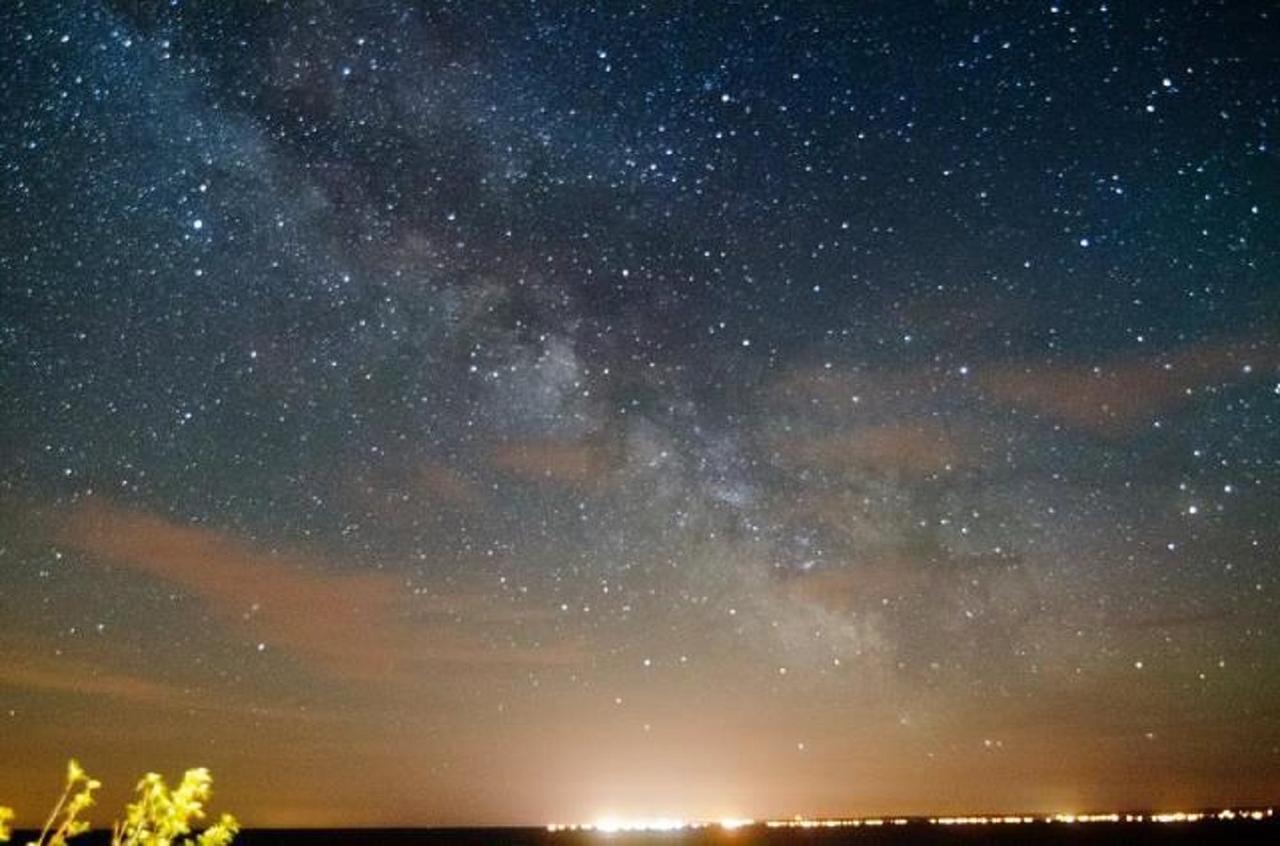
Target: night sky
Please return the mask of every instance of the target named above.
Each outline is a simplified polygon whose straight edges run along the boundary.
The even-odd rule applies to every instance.
[[[46,810],[70,754],[105,781],[103,823],[142,770],[210,766],[222,807],[251,824],[487,824],[651,815],[694,817],[1059,810],[1272,801],[1280,788],[1280,17],[1271,3],[773,3],[13,2],[0,12],[0,794],[30,822]]]

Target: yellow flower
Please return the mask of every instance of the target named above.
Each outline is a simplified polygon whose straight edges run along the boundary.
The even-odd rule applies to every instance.
[[[94,804],[93,792],[100,787],[100,782],[90,777],[74,758],[68,762],[66,773],[66,784],[62,795],[46,822],[34,846],[65,846],[68,840],[89,830],[90,826],[87,821],[78,819],[79,815]]]
[[[11,835],[11,831],[8,824],[14,817],[14,812],[11,808],[0,806],[0,842],[8,842]]]
[[[66,780],[68,787],[72,787],[78,782],[87,778],[87,774],[75,758],[68,760]]]
[[[239,831],[239,824],[230,814],[223,814],[217,823],[206,828],[199,836],[179,838],[192,832],[193,824],[205,818],[204,805],[212,795],[212,779],[207,768],[187,769],[178,788],[171,790],[159,774],[149,772],[136,784],[137,800],[126,807],[125,819],[113,826],[111,846],[228,846]],[[93,792],[102,786],[99,781],[90,777],[76,760],[72,759],[67,764],[65,789],[36,841],[27,846],[66,846],[68,841],[90,830],[90,823],[77,817],[94,804]],[[11,809],[0,806],[0,843],[7,843],[12,835],[8,825],[14,815]]]
[[[148,773],[137,785],[138,800],[126,807],[126,820],[116,826],[112,846],[227,846],[239,829],[233,817],[224,814],[218,823],[208,828],[194,840],[190,838],[177,839],[191,833],[194,825],[205,817],[204,806],[212,794],[212,779],[207,768],[188,769],[176,789],[170,789],[161,776],[155,773]]]
[[[239,824],[233,816],[224,813],[218,823],[206,829],[196,841],[195,846],[227,846],[239,830]]]

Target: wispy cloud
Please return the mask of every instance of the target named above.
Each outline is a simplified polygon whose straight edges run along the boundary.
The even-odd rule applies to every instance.
[[[508,475],[533,482],[571,487],[598,484],[612,476],[619,469],[623,457],[619,450],[610,449],[607,444],[597,439],[573,439],[532,438],[498,443],[491,452],[491,463],[498,470]]]
[[[57,662],[41,661],[27,650],[16,654],[7,654],[6,669],[0,676],[0,686],[25,690],[111,698],[149,706],[186,707],[196,704],[196,699],[181,688],[134,675],[105,671],[93,665],[60,657]]]
[[[474,511],[483,507],[485,500],[483,490],[477,483],[463,475],[450,465],[434,462],[425,462],[417,467],[414,475],[415,489],[423,494],[429,501],[468,511]]]
[[[926,474],[974,461],[975,452],[964,443],[959,434],[939,424],[917,423],[901,423],[858,427],[847,430],[808,436],[794,436],[779,440],[776,444],[777,453],[786,463],[797,466],[831,468],[841,470],[861,469]]]
[[[417,604],[401,579],[378,573],[344,574],[302,554],[268,550],[232,534],[194,524],[182,524],[141,511],[120,507],[96,498],[79,505],[64,521],[60,539],[98,562],[112,564],[176,586],[202,600],[230,629],[266,641],[314,669],[347,681],[391,681],[404,670],[420,663],[455,662],[478,664],[556,664],[577,662],[582,654],[575,647],[510,644],[492,645],[483,635],[482,625],[500,618],[522,620],[523,610],[482,602],[475,597],[439,595]]]
[[[202,713],[215,712],[258,719],[271,718],[295,723],[304,717],[309,720],[321,719],[319,713],[312,710],[301,710],[284,704],[268,705],[259,700],[249,701],[240,696],[232,696],[223,688],[214,696],[207,686],[169,682],[136,673],[110,668],[120,663],[118,655],[74,658],[66,655],[51,656],[34,643],[15,643],[8,641],[0,644],[0,663],[6,668],[0,675],[0,689],[31,693],[78,697],[147,709]]]
[[[1222,385],[1247,383],[1273,372],[1280,360],[1274,347],[1260,342],[1190,346],[1161,355],[1105,361],[1095,365],[1000,365],[984,368],[979,382],[990,397],[1003,404],[1027,409],[1072,427],[1107,436],[1119,436],[1161,414],[1168,414]]]
[[[1023,409],[1058,424],[1104,436],[1122,436],[1160,415],[1171,414],[1209,392],[1275,378],[1280,362],[1280,349],[1274,339],[1259,337],[1201,342],[1143,355],[1115,355],[1088,362],[1043,362],[1003,359],[973,362],[974,376],[962,380],[935,367],[797,367],[770,384],[769,395],[780,406],[804,413],[809,420],[842,422],[854,414],[876,421],[905,417],[917,418],[950,403],[977,398],[986,404]],[[896,452],[907,460],[939,454],[927,446],[923,433],[940,442],[935,431],[917,426],[912,442],[905,440],[914,427],[894,424],[883,433],[886,442],[871,451],[891,455]]]
[[[257,635],[339,675],[360,678],[384,677],[394,669],[398,633],[390,621],[397,587],[389,577],[375,574],[341,575],[319,571],[315,563],[300,556],[267,552],[231,535],[192,524],[178,524],[147,513],[121,508],[95,498],[74,510],[64,526],[62,540],[96,559],[167,581],[201,598],[225,621],[239,628],[251,628]]]

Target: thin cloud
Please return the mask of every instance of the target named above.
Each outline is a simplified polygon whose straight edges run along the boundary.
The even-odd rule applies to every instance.
[[[858,427],[850,430],[806,437],[800,436],[780,439],[775,446],[779,455],[789,466],[832,468],[842,470],[865,469],[883,472],[894,471],[925,475],[973,461],[974,451],[949,429],[938,424],[896,424]]]
[[[447,464],[432,462],[425,462],[417,468],[414,478],[415,488],[431,501],[466,511],[477,511],[485,505],[485,496],[479,485]]]
[[[402,581],[386,574],[334,574],[306,556],[263,549],[231,534],[192,524],[182,524],[95,498],[77,507],[62,525],[61,540],[97,561],[128,569],[176,586],[200,598],[231,629],[272,644],[313,669],[350,682],[394,681],[399,673],[422,662],[457,662],[484,665],[517,663],[535,665],[573,663],[582,657],[574,647],[508,644],[494,648],[473,627],[499,611],[478,608],[473,597],[452,601],[438,596],[427,608],[428,619],[417,624],[409,617],[415,609]],[[466,608],[465,620],[430,619],[430,613],[443,607]]]
[[[620,465],[620,455],[605,444],[595,439],[570,440],[566,439],[528,439],[501,443],[495,446],[491,454],[492,466],[505,474],[528,481],[570,487],[587,486],[599,483],[611,477]]]
[[[37,664],[29,653],[24,653],[19,660],[8,659],[6,669],[0,676],[0,686],[22,690],[109,698],[149,706],[172,707],[192,707],[198,704],[198,698],[183,689],[134,675],[102,671],[98,666],[69,662],[62,658],[57,664]]]
[[[282,706],[266,705],[259,701],[248,702],[238,697],[228,698],[227,690],[219,690],[217,695],[211,695],[208,687],[179,685],[128,672],[103,669],[101,661],[91,663],[62,656],[55,660],[40,657],[38,650],[32,645],[16,649],[8,643],[9,655],[0,654],[0,660],[6,668],[0,675],[0,689],[102,700],[147,709],[203,713],[214,712],[256,719],[270,718],[296,723],[301,719],[316,720],[321,718],[320,713]]]
[[[1168,414],[1198,399],[1206,388],[1250,382],[1274,370],[1277,364],[1276,351],[1260,343],[1191,346],[1165,355],[1115,360],[1092,366],[1051,366],[1009,365],[987,367],[980,375],[980,383],[987,394],[1001,404],[1027,409],[1072,427],[1107,436],[1122,435],[1162,414]]]

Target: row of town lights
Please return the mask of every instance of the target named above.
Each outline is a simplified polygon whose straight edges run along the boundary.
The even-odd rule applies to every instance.
[[[798,816],[788,819],[757,821],[745,818],[727,818],[715,822],[691,821],[665,817],[631,819],[606,817],[591,823],[577,824],[550,824],[545,827],[550,832],[597,832],[607,834],[623,832],[666,832],[717,827],[727,831],[758,825],[774,828],[821,828],[899,826],[917,822],[946,826],[973,825],[1128,823],[1192,823],[1210,820],[1229,821],[1265,821],[1273,818],[1274,809],[1228,809],[1215,812],[1165,812],[1146,814],[1097,813],[1093,814],[1058,813],[1045,816],[1019,815],[977,815],[932,817],[921,819],[903,817],[885,818],[809,818]]]

